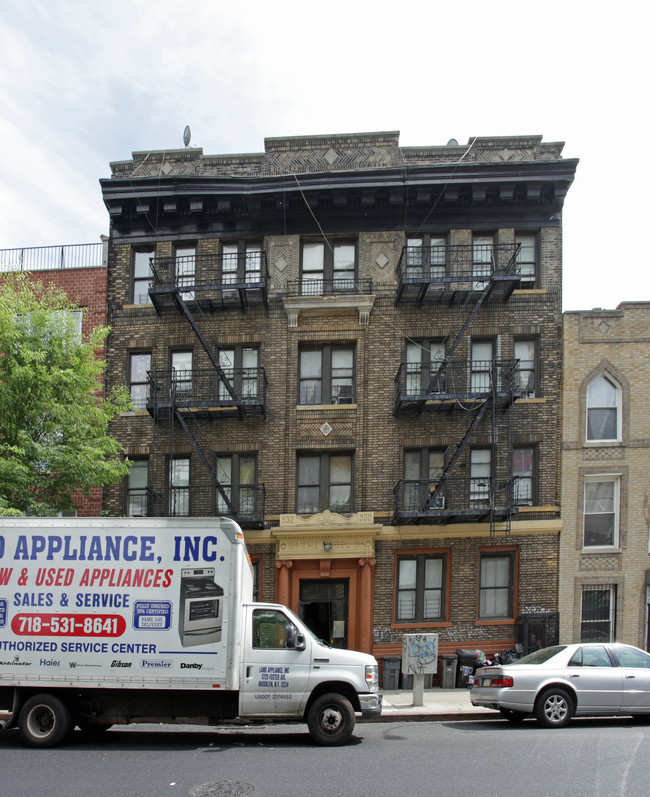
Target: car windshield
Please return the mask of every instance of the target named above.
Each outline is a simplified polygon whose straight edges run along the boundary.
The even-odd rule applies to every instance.
[[[541,664],[545,662],[567,648],[559,645],[545,648],[535,651],[513,662],[510,666],[536,664]]]

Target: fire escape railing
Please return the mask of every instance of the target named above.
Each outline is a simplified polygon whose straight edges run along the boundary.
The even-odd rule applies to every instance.
[[[416,523],[424,521],[447,523],[456,521],[486,519],[493,516],[496,522],[507,520],[514,510],[517,476],[500,482],[488,476],[484,477],[448,477],[442,482],[440,478],[432,479],[401,479],[393,490],[393,523]]]
[[[519,391],[518,360],[511,358],[499,358],[494,360],[462,362],[435,361],[431,363],[402,363],[395,377],[395,396],[394,415],[403,410],[422,409],[427,402],[444,401],[480,401],[496,395],[497,399],[509,400],[511,396],[517,396]]]
[[[264,367],[239,368],[203,369],[183,370],[167,369],[150,371],[148,375],[149,393],[147,400],[147,409],[152,413],[174,406],[180,409],[234,407],[249,411],[256,410],[259,415],[265,415],[268,382]]]
[[[305,296],[326,296],[349,295],[370,295],[372,291],[372,279],[359,279],[352,276],[346,276],[329,279],[321,279],[304,278],[300,280],[288,281],[287,286],[287,295],[292,297]]]

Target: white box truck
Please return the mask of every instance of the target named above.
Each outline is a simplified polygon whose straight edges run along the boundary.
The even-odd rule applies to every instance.
[[[381,716],[377,661],[369,654],[333,648],[315,637],[299,618],[283,605],[252,602],[253,573],[241,528],[228,518],[0,518],[0,727],[16,723],[24,741],[34,747],[51,747],[66,739],[75,725],[90,733],[100,733],[115,723],[155,722],[221,725],[231,720],[306,722],[315,742],[325,745],[343,744],[353,732],[356,712],[369,719]]]

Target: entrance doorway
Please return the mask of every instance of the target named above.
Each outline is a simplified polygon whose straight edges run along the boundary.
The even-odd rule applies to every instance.
[[[301,579],[299,593],[299,616],[318,638],[323,639],[333,647],[346,649],[348,645],[348,603],[349,579],[333,580],[307,580]]]

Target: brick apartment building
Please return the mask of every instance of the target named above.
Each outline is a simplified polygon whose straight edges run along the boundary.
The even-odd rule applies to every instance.
[[[108,264],[108,385],[128,383],[138,411],[120,417],[111,428],[134,463],[128,482],[104,490],[104,509],[115,515],[233,515],[242,526],[256,567],[259,598],[285,602],[334,645],[370,651],[378,657],[400,653],[403,633],[438,632],[442,654],[463,646],[491,652],[513,646],[517,617],[557,611],[560,516],[561,220],[564,199],[578,162],[562,158],[562,143],[544,143],[540,137],[475,138],[463,146],[400,147],[397,132],[266,139],[263,154],[207,156],[199,148],[133,153],[133,159],[112,164],[112,177],[100,182],[110,217]]]
[[[71,302],[75,302],[82,310],[81,334],[85,339],[94,328],[106,325],[106,296],[107,282],[106,253],[107,241],[100,243],[36,247],[0,250],[0,279],[3,272],[23,271],[28,273],[31,280],[54,286],[65,292]],[[80,492],[74,499],[77,515],[83,517],[99,516],[102,509],[102,492],[100,488],[92,488],[88,497]],[[98,356],[104,356],[102,351]]]
[[[563,530],[561,539],[559,592],[561,641],[619,641],[649,649],[650,565],[648,557],[648,527],[650,520],[650,417],[647,411],[649,377],[647,365],[650,322],[650,302],[623,302],[614,310],[595,309],[587,312],[567,312],[564,316],[564,375],[562,453],[563,492],[562,497]]]

